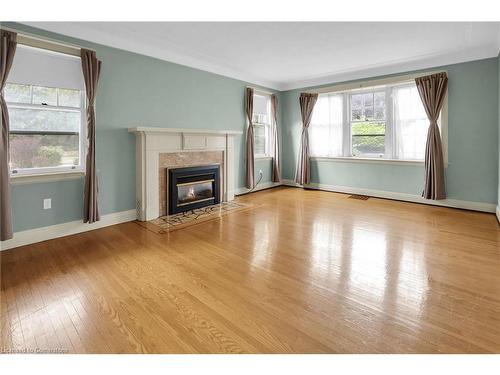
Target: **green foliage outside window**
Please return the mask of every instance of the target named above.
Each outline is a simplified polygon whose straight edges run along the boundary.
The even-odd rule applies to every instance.
[[[381,122],[371,122],[367,121],[363,122],[352,123],[352,148],[354,156],[359,156],[365,154],[384,154],[385,150],[385,123]]]

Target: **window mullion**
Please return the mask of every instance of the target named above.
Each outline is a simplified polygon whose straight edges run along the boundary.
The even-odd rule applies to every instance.
[[[344,93],[343,108],[343,156],[347,157],[352,156],[351,143],[351,130],[349,118],[350,118],[350,96],[348,93]]]
[[[398,128],[398,124],[396,116],[396,112],[398,103],[397,102],[396,89],[395,87],[391,87],[391,95],[392,101],[391,99],[392,107],[392,112],[393,134],[393,157],[394,159],[398,159],[400,158],[399,151],[400,153],[399,136],[399,132],[402,130]]]
[[[266,146],[266,151],[265,149],[266,156],[270,156],[271,154],[272,147],[271,142],[271,130],[272,124],[268,122],[267,126],[266,127],[266,138],[265,142]]]
[[[334,135],[332,131],[332,96],[328,94],[328,122],[327,126],[328,130],[328,141],[329,139],[327,153],[328,157],[332,157],[335,156],[333,152],[334,147],[333,145],[335,144]]]
[[[387,87],[385,91],[385,106],[386,106],[385,110],[386,114],[385,115],[386,119],[385,128],[385,157],[391,159],[396,157],[394,144],[395,138],[395,128],[393,118],[394,118],[393,113],[393,99],[391,87]]]

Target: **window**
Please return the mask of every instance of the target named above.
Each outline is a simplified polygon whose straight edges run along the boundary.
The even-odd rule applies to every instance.
[[[406,80],[405,82],[395,82],[382,86],[370,87],[335,93],[320,94],[314,109],[309,132],[310,139],[311,155],[318,157],[338,157],[377,158],[414,161],[424,161],[426,140],[429,122],[414,82]],[[447,144],[443,139],[444,150]],[[438,123],[441,128],[441,116]]]
[[[311,141],[312,155],[319,156],[337,157],[343,155],[343,114],[344,96],[341,94],[327,94],[325,95],[320,95],[316,104],[313,112],[309,134]]]
[[[396,87],[393,92],[395,105],[394,119],[396,132],[395,143],[396,149],[395,151],[399,158],[410,160],[424,160],[425,156],[425,147],[429,123],[425,110],[423,106],[417,89],[415,85],[410,86]]]
[[[254,93],[253,102],[253,114],[252,118],[254,137],[254,155],[257,157],[264,157],[269,156],[270,150],[269,139],[270,141],[271,117],[271,99],[270,95],[258,93]]]
[[[373,91],[360,94],[350,94],[350,121],[352,142],[352,155],[366,157],[383,157],[386,151],[385,144],[386,120],[385,91]]]
[[[12,175],[20,175],[83,170],[84,162],[84,153],[85,95],[83,89],[83,77],[80,59],[76,57],[20,45],[15,56],[11,72],[4,90],[5,99],[8,107],[10,122],[10,169]]]
[[[76,90],[52,88],[28,85],[7,84],[5,88],[5,97],[8,106],[10,121],[10,161],[11,171],[15,174],[23,170],[62,167],[73,168],[81,166],[80,128],[81,130],[83,104],[81,91]]]

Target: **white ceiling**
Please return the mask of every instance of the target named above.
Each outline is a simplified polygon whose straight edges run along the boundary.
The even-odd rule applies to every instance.
[[[381,22],[375,23],[345,22],[305,23],[291,22],[226,23],[204,22],[28,22],[31,26],[130,51],[185,65],[276,89],[283,90],[432,67],[497,56],[500,48],[500,23],[473,22],[397,23]]]

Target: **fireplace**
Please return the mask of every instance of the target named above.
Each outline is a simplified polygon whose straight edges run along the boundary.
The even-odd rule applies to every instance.
[[[168,169],[167,181],[168,187],[168,214],[173,214],[220,203],[220,165],[208,165],[202,166],[175,168]]]

